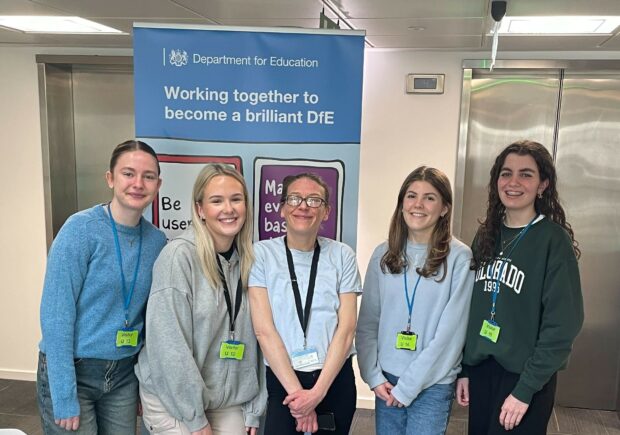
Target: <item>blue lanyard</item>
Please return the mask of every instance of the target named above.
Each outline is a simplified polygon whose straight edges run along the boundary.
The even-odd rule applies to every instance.
[[[496,280],[495,281],[495,285],[492,291],[492,305],[490,314],[491,316],[490,320],[494,321],[495,316],[496,312],[496,303],[499,292],[500,286],[500,280],[506,265],[507,261],[503,261],[502,265],[500,269]],[[508,253],[503,257],[506,259],[510,258],[510,256],[517,246],[520,241],[525,235],[532,225],[538,219],[539,215],[536,215],[520,233],[515,242]]]
[[[122,295],[124,299],[125,325],[126,329],[128,326],[128,312],[130,304],[134,291],[137,279],[141,256],[142,238],[142,223],[140,220],[140,232],[138,250],[138,256],[133,278],[129,292],[127,292],[125,276],[123,269],[123,264],[117,228],[110,209],[110,204],[108,203],[107,207],[113,233],[116,251],[116,255],[121,273]]]
[[[407,268],[406,266],[403,273],[404,281],[404,286],[406,299],[408,307],[408,313],[407,332],[410,332],[411,326],[411,320],[413,309],[415,296],[421,276],[418,273],[418,277],[416,281],[415,287],[414,287],[411,299],[409,299],[408,285],[407,278]]]

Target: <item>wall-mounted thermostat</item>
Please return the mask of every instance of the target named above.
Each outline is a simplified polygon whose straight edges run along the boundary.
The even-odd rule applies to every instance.
[[[445,74],[408,74],[406,80],[406,93],[441,94],[444,92],[444,86]]]

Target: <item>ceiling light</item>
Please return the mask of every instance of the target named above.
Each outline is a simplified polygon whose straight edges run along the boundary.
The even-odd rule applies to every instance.
[[[77,34],[125,34],[120,31],[83,18],[72,16],[0,16],[0,26],[14,29],[29,33],[54,33]]]
[[[426,27],[422,26],[410,26],[409,25],[408,30],[415,31],[422,31],[426,30]]]
[[[526,17],[513,17],[505,16],[501,23],[498,33],[503,34],[548,34],[552,35],[567,34],[611,34],[620,24],[620,16],[572,16]]]

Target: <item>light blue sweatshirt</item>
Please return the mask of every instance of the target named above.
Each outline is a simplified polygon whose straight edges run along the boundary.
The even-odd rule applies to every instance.
[[[440,268],[438,277],[421,278],[415,294],[412,316],[411,331],[418,334],[416,351],[396,349],[397,334],[407,328],[408,308],[405,291],[403,274],[384,274],[380,267],[380,261],[387,249],[387,243],[383,243],[376,248],[368,265],[357,328],[356,344],[361,375],[364,381],[373,388],[387,381],[382,372],[387,372],[400,378],[391,395],[408,407],[424,389],[436,384],[448,384],[454,381],[460,368],[473,285],[474,273],[470,268],[472,254],[469,247],[453,238],[450,244],[450,251],[447,261],[447,273],[444,281],[436,282],[443,275],[443,268]],[[407,253],[410,267],[407,272],[407,287],[411,298],[418,276],[415,269],[423,265],[427,256],[427,245],[407,242]]]
[[[142,333],[144,322],[144,310],[151,284],[151,276],[153,263],[166,242],[164,234],[142,218],[137,227],[129,227],[117,224],[127,291],[131,286],[137,261],[140,227],[143,235],[140,265],[134,292],[129,307],[129,327],[140,332],[138,347],[116,347],[116,332],[124,327],[125,319],[124,300],[121,277],[110,220],[104,206],[98,205],[71,216],[63,226],[55,239],[49,252],[40,312],[42,336],[39,348],[47,356],[48,372],[54,415],[56,419],[78,416],[80,412],[77,394],[74,358],[94,358],[110,360],[119,360],[136,354],[142,345]]]

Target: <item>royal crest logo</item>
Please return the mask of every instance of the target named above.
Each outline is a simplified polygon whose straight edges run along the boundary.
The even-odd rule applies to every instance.
[[[169,62],[173,65],[180,67],[188,64],[188,55],[186,51],[181,49],[175,50],[174,49],[170,51],[169,60]]]

